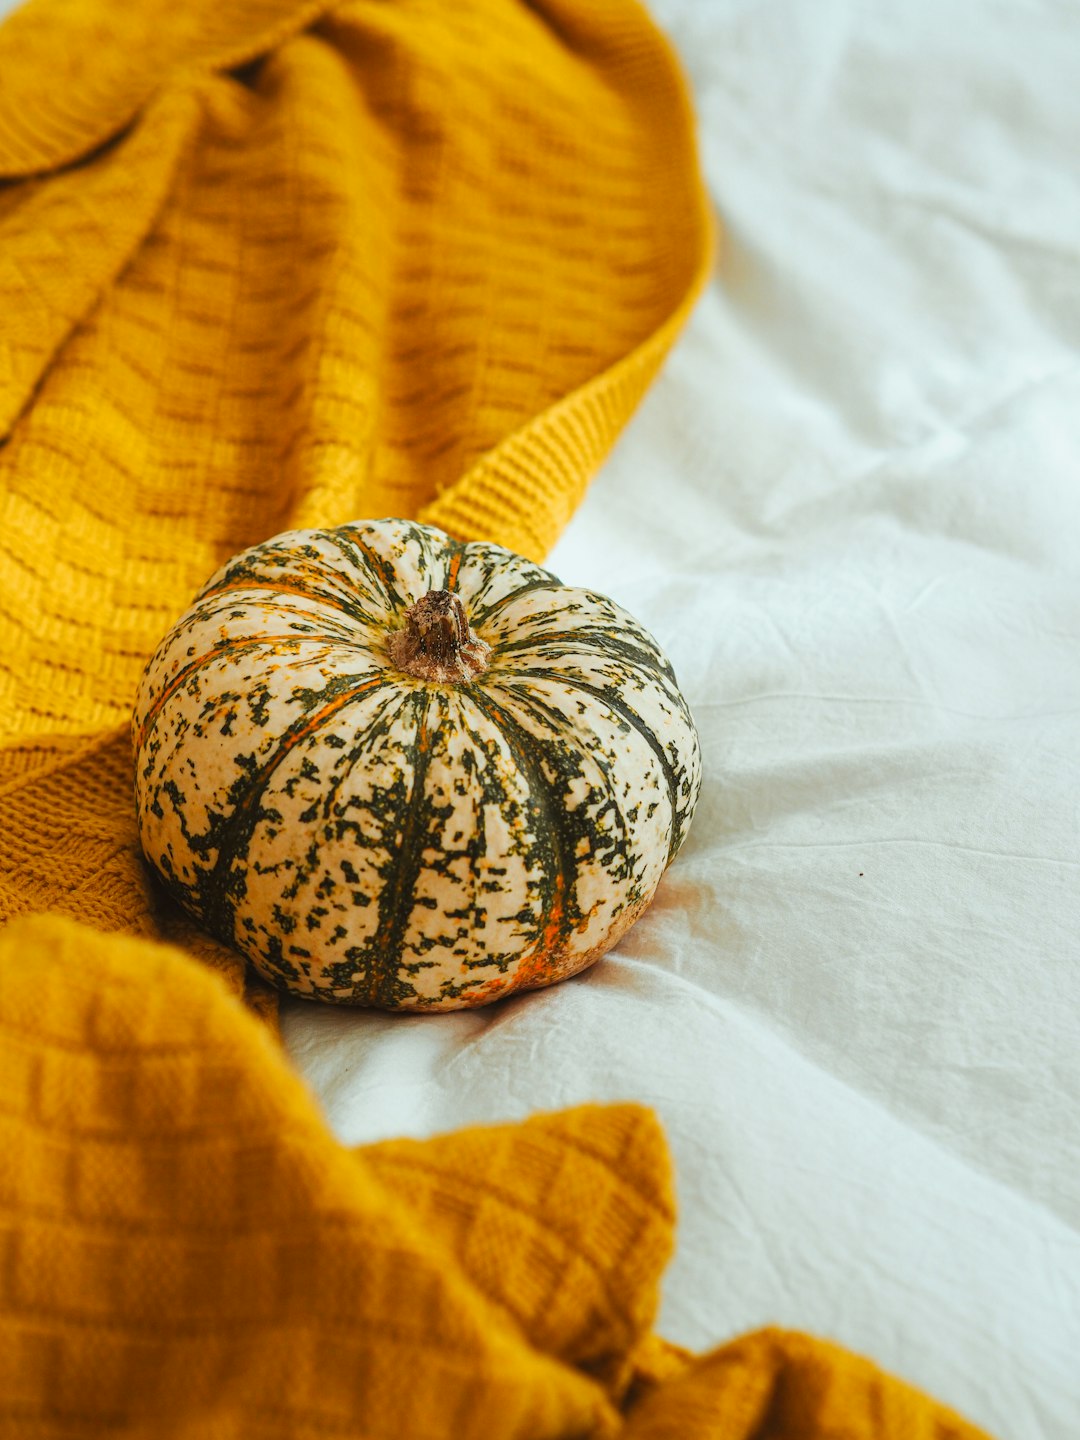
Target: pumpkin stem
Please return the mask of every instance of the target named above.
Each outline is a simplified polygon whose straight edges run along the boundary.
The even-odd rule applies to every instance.
[[[447,590],[434,590],[429,592],[406,611],[404,628],[391,634],[388,644],[390,657],[396,666],[405,673],[422,680],[467,682],[487,669],[489,647],[470,627],[464,606],[459,596]]]

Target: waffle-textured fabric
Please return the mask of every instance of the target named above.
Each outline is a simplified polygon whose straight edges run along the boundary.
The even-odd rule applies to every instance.
[[[139,860],[126,720],[139,668],[199,583],[232,552],[287,527],[401,513],[542,556],[665,354],[708,268],[709,233],[683,86],[663,41],[629,0],[352,0],[338,5],[287,0],[32,0],[0,29],[0,902],[7,928],[0,938],[0,1435],[15,1437],[425,1437],[740,1437],[971,1440],[974,1430],[866,1362],[803,1336],[763,1331],[697,1361],[649,1335],[674,1221],[666,1149],[651,1114],[634,1106],[577,1110],[507,1127],[348,1151],[333,1139],[273,1037],[272,996],[246,983],[240,962],[177,915]]]
[[[538,6],[501,0],[353,0],[338,7],[282,0],[30,0],[0,31],[0,203],[0,583],[3,587],[0,710],[4,735],[82,733],[126,719],[140,666],[197,587],[232,553],[284,529],[386,515],[417,516],[463,537],[494,540],[539,559],[554,540],[672,340],[703,274],[708,219],[693,160],[689,109],[672,59],[642,15],[620,0],[547,0]]]
[[[139,1436],[139,1440],[215,1440],[238,1437],[384,1437],[390,1440],[572,1440],[619,1435],[643,1440],[976,1440],[976,1431],[862,1360],[803,1336],[767,1330],[696,1361],[649,1336],[662,1269],[671,1251],[674,1211],[665,1145],[651,1112],[634,1106],[585,1107],[512,1125],[348,1150],[334,1141],[273,1036],[214,975],[171,946],[97,933],[62,916],[20,918],[0,938],[0,1246],[0,1435],[15,1437]]]

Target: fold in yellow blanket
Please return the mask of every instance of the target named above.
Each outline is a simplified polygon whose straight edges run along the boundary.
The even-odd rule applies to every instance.
[[[147,877],[134,840],[126,721],[140,665],[199,583],[231,552],[284,528],[386,514],[419,515],[463,537],[492,538],[538,558],[550,545],[660,362],[708,269],[709,234],[684,90],[666,46],[630,0],[318,0],[31,0],[0,28],[0,808],[0,1020],[0,1435],[25,1437],[592,1437],[973,1437],[971,1427],[867,1363],[807,1336],[763,1331],[696,1360],[649,1335],[674,1223],[665,1147],[651,1114],[636,1107],[591,1107],[511,1126],[347,1151],[333,1140],[274,1039],[272,997],[245,983],[237,960],[186,924]]]

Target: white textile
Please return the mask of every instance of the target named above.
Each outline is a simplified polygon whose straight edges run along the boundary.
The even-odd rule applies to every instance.
[[[289,1004],[283,1021],[288,1047],[346,1141],[431,1132],[597,1099],[637,1099],[657,1108],[673,1146],[681,1211],[678,1254],[666,1281],[661,1331],[701,1347],[770,1321],[833,1337],[925,1388],[1006,1440],[1076,1440],[1080,1432],[1080,196],[1080,9],[1043,0],[865,5],[851,0],[655,0],[695,87],[705,170],[727,235],[715,282],[660,380],[549,562],[564,579],[609,592],[649,626],[670,654],[703,736],[706,789],[690,839],[650,911],[612,956],[579,980],[473,1014],[400,1018]]]

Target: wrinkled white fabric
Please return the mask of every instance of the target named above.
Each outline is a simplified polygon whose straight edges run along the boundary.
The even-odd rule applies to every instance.
[[[919,1384],[1007,1440],[1074,1440],[1080,1433],[1080,375],[1079,9],[1047,2],[863,5],[851,0],[654,0],[696,89],[705,171],[727,235],[715,282],[661,379],[549,562],[567,580],[610,592],[649,626],[669,651],[702,733],[707,779],[693,834],[648,914],[613,955],[579,980],[475,1014],[404,1019],[288,1005],[283,1025],[290,1051],[346,1141],[435,1131],[595,1099],[629,1098],[655,1105],[672,1140],[681,1210],[678,1254],[666,1282],[661,1330],[697,1347],[769,1321],[827,1334]]]

